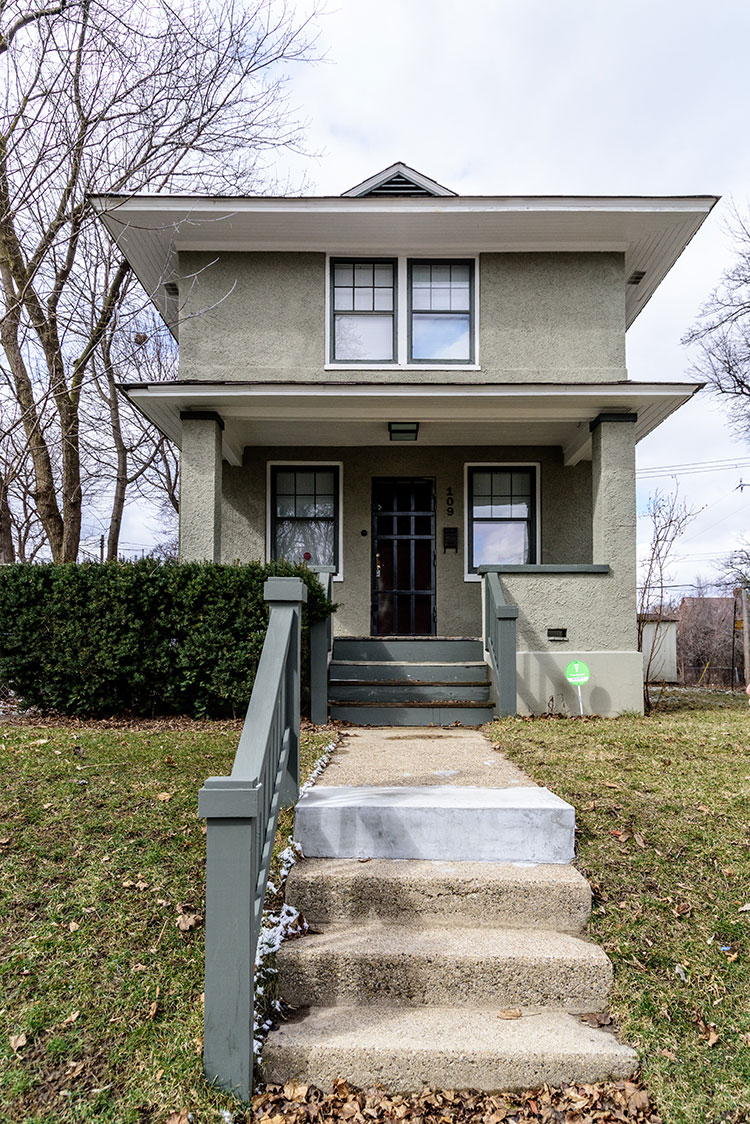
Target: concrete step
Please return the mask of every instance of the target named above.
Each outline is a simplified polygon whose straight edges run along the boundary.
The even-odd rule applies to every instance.
[[[281,1084],[301,1078],[326,1090],[341,1076],[362,1089],[381,1084],[390,1093],[420,1091],[425,1085],[447,1089],[476,1089],[490,1092],[590,1082],[628,1078],[637,1068],[636,1054],[605,1030],[594,1029],[568,1013],[548,1011],[524,1012],[520,1019],[504,1020],[497,1017],[497,1011],[432,1007],[420,1009],[376,1007],[363,1008],[315,1008],[297,1021],[285,1023],[270,1035],[263,1050],[262,1074],[264,1081]]]
[[[445,785],[412,787],[361,787],[318,784],[303,795],[296,808],[294,836],[306,857],[413,859],[495,862],[571,863],[573,856],[575,820],[574,808],[545,788],[535,787],[484,788]]]
[[[474,701],[490,705],[488,683],[454,683],[418,682],[397,683],[389,682],[341,682],[329,681],[329,699],[332,704],[357,702],[362,703],[366,702],[378,706],[384,703],[398,702],[403,705],[415,702]]]
[[[496,716],[494,708],[480,702],[440,702],[424,701],[405,705],[396,702],[376,704],[351,702],[330,704],[329,712],[332,720],[344,721],[360,726],[448,726],[457,725],[477,727],[493,721]]]
[[[484,658],[482,642],[474,638],[408,637],[360,637],[334,639],[333,660],[417,662],[453,662],[480,661]]]
[[[573,935],[543,930],[431,926],[417,929],[370,922],[328,926],[323,931],[284,944],[277,955],[280,993],[291,1006],[448,1006],[480,1008],[553,1007],[575,1012],[601,1011],[606,1005],[612,978],[612,966],[602,949]]]
[[[589,884],[573,866],[562,864],[521,865],[496,863],[374,860],[364,863],[350,859],[307,859],[298,862],[292,869],[287,880],[286,900],[302,912],[312,929],[333,923],[391,920],[400,926],[434,924],[488,927],[510,927],[582,932],[590,916],[591,894]]]
[[[374,681],[483,683],[488,681],[488,665],[482,661],[455,663],[426,662],[418,663],[402,663],[394,661],[345,661],[333,660],[329,666],[329,676],[331,684],[347,681],[369,682]]]

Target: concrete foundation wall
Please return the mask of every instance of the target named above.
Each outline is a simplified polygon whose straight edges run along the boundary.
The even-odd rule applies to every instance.
[[[479,371],[382,368],[378,371],[325,370],[325,327],[326,257],[320,253],[237,253],[181,253],[180,258],[180,378],[205,381],[312,382],[349,383],[353,378],[404,383],[473,382],[593,382],[625,379],[624,258],[617,253],[565,253],[483,254],[479,261]]]
[[[591,675],[589,682],[580,689],[584,713],[613,717],[626,711],[643,712],[643,674],[641,653],[630,651],[564,651],[519,651],[517,658],[518,696],[518,714],[552,713],[579,714],[579,700],[577,688],[568,683],[564,674],[565,667],[571,660],[582,660],[588,665]]]

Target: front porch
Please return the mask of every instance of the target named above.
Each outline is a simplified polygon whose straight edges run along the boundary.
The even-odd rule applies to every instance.
[[[641,660],[636,645],[635,443],[690,396],[685,386],[627,383],[484,385],[470,382],[465,385],[177,384],[128,388],[133,402],[182,445],[181,558],[230,562],[285,557],[333,567],[336,641],[354,637],[482,637],[482,566],[497,568],[505,602],[517,609],[517,712],[577,709],[577,696],[566,689],[563,670],[576,658],[593,666],[585,710],[606,715],[641,707]]]

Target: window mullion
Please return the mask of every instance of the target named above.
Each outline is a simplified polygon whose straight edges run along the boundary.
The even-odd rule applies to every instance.
[[[397,361],[400,366],[405,366],[409,363],[408,348],[408,280],[407,259],[399,256],[398,263],[397,304],[397,319],[396,323],[397,337]]]

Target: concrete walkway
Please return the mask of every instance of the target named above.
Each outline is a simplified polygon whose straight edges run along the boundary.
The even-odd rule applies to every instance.
[[[461,727],[375,727],[371,728],[344,728],[340,744],[316,786],[423,786],[444,785],[501,788],[515,786],[536,787],[535,782],[501,753],[493,749],[487,738],[476,729]]]
[[[263,1078],[276,1084],[296,1079],[326,1088],[339,1076],[362,1088],[381,1083],[391,1093],[418,1090],[424,1086],[494,1090],[626,1077],[636,1069],[636,1056],[610,1033],[583,1023],[579,1015],[605,1008],[613,971],[605,953],[582,935],[590,913],[590,888],[572,864],[574,809],[512,765],[480,732],[468,728],[347,728],[326,770],[297,806],[295,833],[307,857],[290,872],[286,898],[305,915],[312,933],[282,946],[279,954],[280,992],[297,1014],[269,1036],[263,1054]]]

